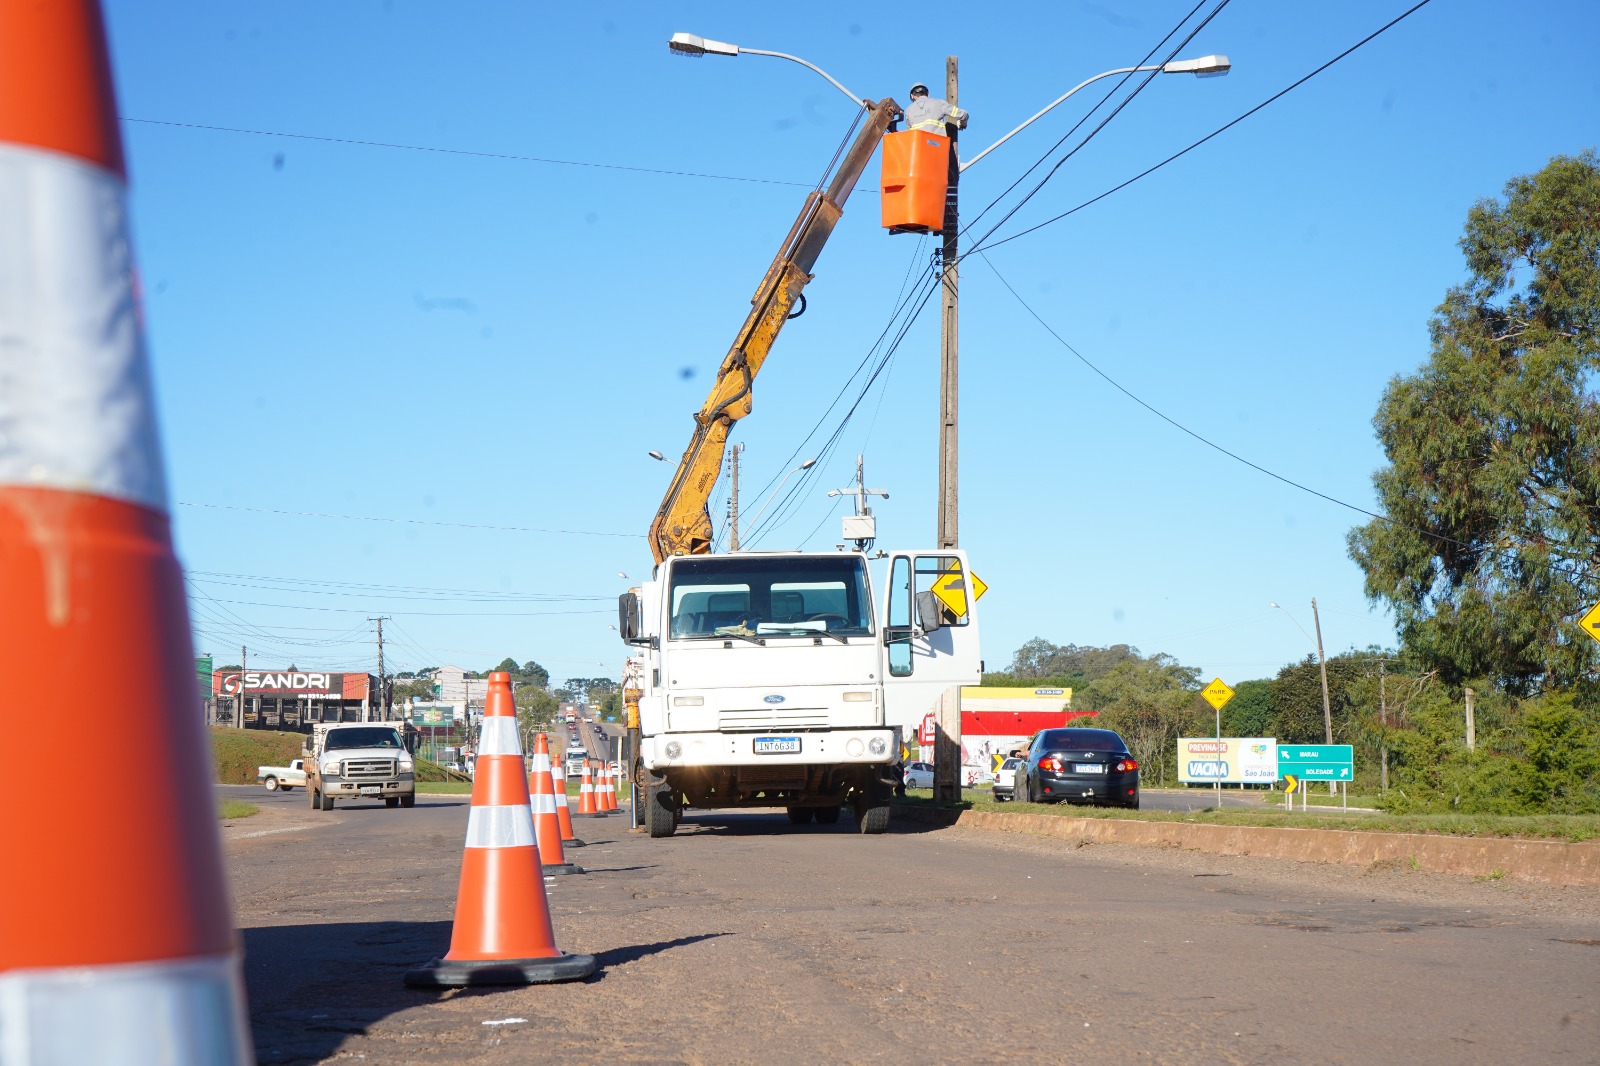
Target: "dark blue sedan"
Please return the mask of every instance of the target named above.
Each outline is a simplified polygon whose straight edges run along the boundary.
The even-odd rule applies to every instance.
[[[1014,796],[1018,801],[1040,803],[1070,802],[1139,808],[1139,767],[1122,738],[1112,730],[1093,728],[1062,728],[1042,731],[1034,737],[1021,765],[1016,770]]]

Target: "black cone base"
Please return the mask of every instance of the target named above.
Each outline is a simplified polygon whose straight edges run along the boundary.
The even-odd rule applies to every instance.
[[[581,839],[574,838],[572,839],[563,839],[562,844],[564,849],[572,847],[583,847],[587,844]]]
[[[463,961],[436,959],[426,965],[407,972],[404,979],[405,986],[416,988],[447,988],[477,986],[510,986],[578,980],[593,974],[598,966],[593,955],[564,954],[550,959]]]
[[[562,863],[560,864],[546,864],[542,866],[542,871],[545,876],[572,874],[586,874],[586,870],[572,863]]]

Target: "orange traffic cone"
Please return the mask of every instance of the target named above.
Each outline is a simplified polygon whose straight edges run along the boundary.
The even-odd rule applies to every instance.
[[[427,988],[544,983],[582,978],[596,971],[594,956],[564,954],[555,946],[517,730],[509,672],[492,672],[489,678],[451,944],[448,954],[404,975],[407,986]]]
[[[97,0],[0,0],[0,351],[0,672],[9,677],[80,679],[53,687],[49,712],[69,731],[62,755],[92,734],[96,749],[139,753],[141,802],[97,804],[91,818],[23,814],[30,797],[62,796],[64,761],[50,756],[13,759],[0,786],[4,932],[0,936],[0,1059],[7,1062],[245,1064],[253,1061],[236,937],[215,814],[211,755],[197,701],[184,580],[172,548],[167,491],[136,293],[126,205],[126,176],[102,17]],[[97,685],[80,683],[90,660],[98,678],[138,678],[116,714],[106,715]],[[25,721],[25,705],[12,700],[0,717],[12,732]]]
[[[616,798],[616,785],[608,762],[601,767],[601,791],[598,797],[601,803],[601,809],[608,813],[618,810],[618,804]]]
[[[599,814],[596,803],[595,791],[589,761],[584,761],[580,789],[579,816],[595,816]]]
[[[546,735],[541,731],[536,734],[535,746],[529,778],[529,789],[537,842],[544,875],[574,874],[585,873],[582,868],[566,861],[563,853],[559,819],[551,775],[551,763]]]
[[[565,772],[560,760],[552,760],[551,770],[552,788],[554,794],[563,847],[583,847],[586,843],[575,836],[566,788]]]

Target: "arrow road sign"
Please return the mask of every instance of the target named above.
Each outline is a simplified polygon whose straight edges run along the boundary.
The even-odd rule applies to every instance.
[[[1279,744],[1277,752],[1279,775],[1284,776],[1292,774],[1303,780],[1311,779],[1339,781],[1353,781],[1353,745],[1297,745]]]
[[[1580,620],[1580,624],[1584,632],[1597,641],[1600,641],[1600,603],[1596,603]]]
[[[1286,794],[1291,794],[1295,792],[1299,786],[1298,778],[1292,774],[1286,774],[1283,776],[1284,784],[1284,790]]]

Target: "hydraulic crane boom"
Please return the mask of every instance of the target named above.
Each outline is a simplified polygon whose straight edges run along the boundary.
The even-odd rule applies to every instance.
[[[812,191],[751,301],[753,307],[721,364],[708,398],[695,416],[695,430],[648,532],[650,545],[657,563],[674,554],[710,553],[714,536],[707,502],[720,471],[731,426],[752,411],[752,383],[811,276],[810,271],[842,213],[844,205],[891,121],[901,113],[894,99],[884,98],[870,109],[868,119],[839,164],[826,191]]]

